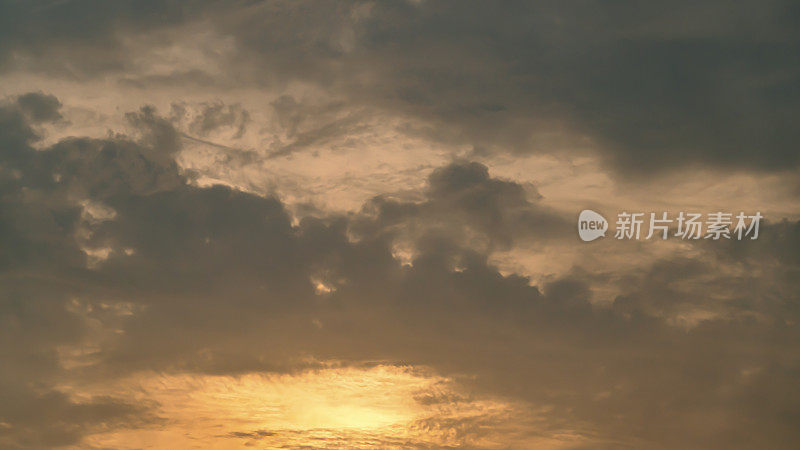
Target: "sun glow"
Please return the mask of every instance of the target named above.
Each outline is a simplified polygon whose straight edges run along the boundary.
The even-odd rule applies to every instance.
[[[331,368],[284,375],[249,374],[241,376],[164,375],[150,374],[89,390],[72,389],[71,394],[77,401],[98,395],[122,395],[135,402],[155,405],[155,414],[159,419],[141,429],[118,430],[91,435],[84,443],[95,447],[128,448],[188,448],[202,442],[202,448],[239,448],[246,445],[264,448],[310,446],[319,448],[345,446],[349,448],[398,447],[413,445],[453,445],[478,444],[492,447],[492,439],[486,432],[487,425],[507,420],[516,412],[510,404],[491,400],[477,400],[459,391],[451,380],[410,367],[379,365],[365,368]]]

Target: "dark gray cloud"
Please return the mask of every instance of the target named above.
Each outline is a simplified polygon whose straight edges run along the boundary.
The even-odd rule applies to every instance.
[[[384,361],[422,365],[460,380],[476,394],[493,394],[549,408],[537,431],[553,435],[567,431],[585,436],[594,448],[777,448],[795,448],[798,441],[797,326],[798,223],[774,223],[763,230],[764,239],[705,250],[698,259],[667,258],[622,272],[609,268],[578,270],[536,287],[526,276],[501,274],[488,258],[495,245],[505,249],[526,236],[547,238],[557,246],[563,221],[517,183],[492,177],[484,165],[458,161],[433,171],[419,203],[374,198],[359,214],[307,217],[294,226],[283,202],[219,186],[203,188],[192,185],[173,161],[181,143],[169,122],[148,106],[128,116],[139,137],[67,138],[39,151],[31,147],[36,137],[18,99],[0,107],[0,140],[3,144],[0,201],[2,352],[0,391],[9,399],[0,410],[5,446],[31,447],[75,443],[87,432],[155,421],[145,405],[128,405],[112,398],[97,398],[81,404],[65,398],[54,387],[66,377],[111,379],[141,370],[234,374],[255,371],[293,371],[309,367],[307,356],[351,364]],[[89,339],[98,346],[88,364],[72,369],[64,366],[57,349]],[[609,308],[593,304],[592,289],[616,284],[624,289]],[[411,238],[417,253],[409,266],[392,257],[394,243]],[[675,320],[699,309],[715,314],[688,329]],[[122,331],[111,338],[97,338],[90,322]],[[475,431],[478,425],[468,422],[419,424]],[[99,305],[134,305],[132,314],[116,315]],[[106,256],[93,264],[86,249],[107,249]],[[87,218],[86,204],[114,211]],[[323,296],[315,292],[315,278],[333,289]],[[469,237],[475,235],[493,245],[476,245]],[[727,271],[734,264],[750,270]]]
[[[95,398],[88,402],[76,403],[63,394],[55,392],[40,395],[12,389],[2,389],[3,405],[0,410],[5,426],[0,433],[0,444],[9,449],[41,449],[56,448],[79,444],[85,434],[113,429],[120,426],[135,428],[158,423],[158,418],[150,414],[145,406],[128,404],[111,398]]]
[[[29,117],[32,122],[51,122],[56,121],[62,118],[60,113],[61,103],[55,96],[32,92],[22,95],[17,98],[17,103],[22,111]]]
[[[155,421],[147,405],[133,405],[108,397],[74,400],[53,388],[64,372],[58,351],[63,345],[78,345],[88,336],[90,325],[87,320],[71,308],[72,302],[92,289],[85,270],[87,259],[78,244],[81,221],[81,208],[76,199],[94,196],[98,198],[134,192],[150,184],[138,165],[141,155],[152,151],[124,139],[101,141],[86,139],[67,139],[41,153],[29,146],[39,139],[30,123],[58,119],[58,100],[54,97],[32,92],[0,107],[0,187],[0,270],[3,281],[0,291],[0,349],[5,362],[0,370],[0,421],[4,423],[0,436],[0,444],[5,448],[50,448],[79,443],[85,433],[130,424],[136,426]],[[137,116],[144,125],[154,122],[153,116],[145,112]]]
[[[174,25],[181,22],[185,16],[185,10],[191,10],[191,5],[177,2],[155,0],[146,2],[128,1],[110,3],[101,1],[40,1],[28,2],[12,0],[0,1],[0,65],[6,68],[23,68],[55,74],[61,76],[82,78],[125,68],[130,62],[120,50],[126,35],[143,33],[165,25]]]
[[[384,197],[376,197],[363,206],[361,217],[355,219],[351,230],[357,234],[370,235],[389,233],[399,238],[413,239],[434,239],[447,236],[450,240],[487,251],[494,249],[509,249],[515,241],[543,241],[573,236],[565,231],[569,228],[567,220],[551,210],[538,204],[539,194],[532,187],[530,195],[520,184],[490,177],[487,167],[479,163],[459,161],[433,171],[429,178],[425,201],[417,203],[394,200]]]
[[[614,3],[512,2],[499,9],[489,3],[400,2],[371,5],[367,12],[334,4],[309,9],[302,6],[280,8],[282,18],[273,20],[275,8],[266,8],[248,18],[246,24],[262,20],[298,23],[315,29],[298,40],[290,27],[242,27],[237,35],[243,48],[257,54],[266,66],[278,67],[286,78],[306,78],[350,92],[357,101],[392,109],[429,121],[439,138],[496,151],[530,152],[544,150],[535,138],[554,122],[565,126],[573,133],[594,139],[617,168],[646,171],[694,163],[774,169],[797,166],[796,134],[789,118],[797,111],[796,81],[798,40],[796,8],[787,3],[740,3],[734,7],[713,3],[678,2],[665,7],[631,2]],[[709,28],[698,23],[717,23]]]
[[[304,81],[329,92],[354,111],[367,107],[415,119],[404,131],[453,144],[472,146],[478,152],[530,153],[585,146],[587,141],[601,150],[607,163],[629,175],[696,164],[766,170],[792,169],[798,167],[797,132],[793,122],[800,104],[798,93],[798,8],[792,2],[672,2],[668,5],[633,2],[507,2],[500,8],[488,2],[237,2],[230,4],[151,2],[7,2],[3,2],[2,47],[5,70],[25,69],[81,76],[116,73],[139,85],[198,83],[204,86],[257,85],[283,90],[290,82]],[[120,43],[187,23],[202,23],[221,36],[232,37],[236,45],[229,53],[205,55],[224,68],[221,74],[177,67],[168,74],[136,74]],[[155,41],[141,40],[141,45],[157,45]]]

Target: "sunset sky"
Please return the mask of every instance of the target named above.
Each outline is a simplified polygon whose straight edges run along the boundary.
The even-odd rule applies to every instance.
[[[40,1],[0,0],[0,449],[379,448],[738,450],[800,449],[800,6],[782,1],[506,1]],[[757,239],[681,239],[673,221],[667,239],[651,238],[619,239],[613,233],[621,212],[727,214],[763,215]],[[589,208],[609,221],[607,236],[585,243],[578,236],[578,214]]]

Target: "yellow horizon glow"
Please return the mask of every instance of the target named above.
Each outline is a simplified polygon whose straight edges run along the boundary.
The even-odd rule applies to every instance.
[[[199,448],[226,449],[250,446],[265,448],[310,446],[316,448],[400,448],[412,445],[435,446],[480,446],[484,448],[505,447],[504,441],[513,430],[497,430],[515,422],[514,417],[520,413],[514,405],[498,400],[472,398],[462,392],[452,380],[408,366],[379,365],[368,367],[335,367],[290,374],[247,374],[239,376],[146,373],[120,380],[108,385],[85,388],[63,387],[77,402],[99,395],[110,395],[140,404],[153,404],[160,422],[138,428],[107,430],[88,436],[81,445],[96,448]]]

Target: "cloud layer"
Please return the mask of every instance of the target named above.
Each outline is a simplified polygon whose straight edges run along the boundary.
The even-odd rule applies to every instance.
[[[209,3],[3,2],[0,7],[0,71],[9,80],[0,109],[0,424],[0,446],[10,448],[158,446],[159,433],[170,431],[216,445],[486,447],[708,449],[797,448],[798,432],[800,213],[793,193],[797,188],[796,113],[797,7],[779,2],[640,4],[516,2],[418,2],[259,2]],[[760,238],[754,241],[579,242],[574,223],[580,208],[625,209],[644,197],[650,210],[683,207],[712,212],[739,201],[766,205]],[[247,404],[264,423],[231,416]],[[658,180],[691,183],[684,191],[658,188]]]

